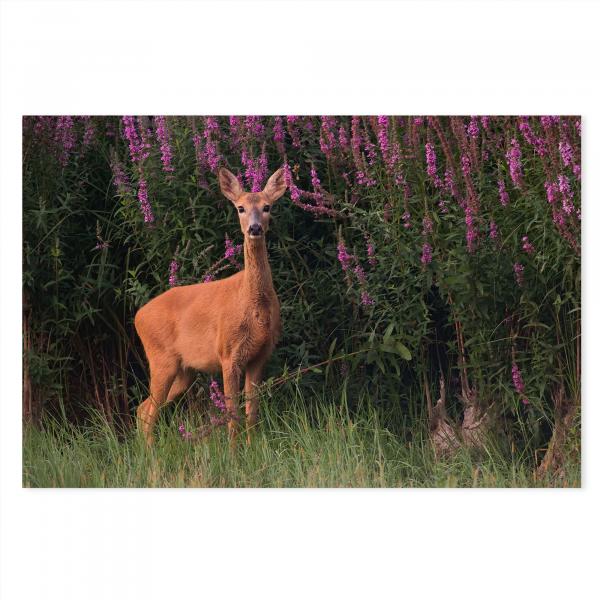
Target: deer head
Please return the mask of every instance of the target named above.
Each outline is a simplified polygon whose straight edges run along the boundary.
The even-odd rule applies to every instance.
[[[278,169],[269,179],[264,189],[260,193],[244,192],[236,176],[226,169],[221,167],[218,174],[220,187],[223,194],[233,203],[237,210],[242,232],[247,239],[261,239],[268,230],[271,206],[284,194],[287,187],[284,180],[283,168]]]

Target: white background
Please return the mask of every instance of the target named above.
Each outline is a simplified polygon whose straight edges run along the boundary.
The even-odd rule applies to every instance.
[[[595,341],[599,335],[594,262],[598,248],[598,152],[600,128],[598,70],[598,11],[595,2],[232,2],[3,2],[1,6],[0,245],[2,262],[0,304],[2,353],[0,362],[1,460],[0,595],[2,599],[242,597],[279,598],[377,598],[403,595],[410,598],[598,598],[599,475],[598,470],[598,396],[595,392]],[[21,114],[583,114],[584,158],[584,487],[579,490],[21,490]]]

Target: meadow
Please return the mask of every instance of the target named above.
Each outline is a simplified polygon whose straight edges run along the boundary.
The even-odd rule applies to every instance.
[[[141,487],[513,487],[580,486],[581,275],[581,119],[575,116],[306,116],[154,117],[32,116],[23,119],[23,423],[23,482],[24,486]],[[243,436],[232,451],[222,426],[198,440],[192,436],[220,416],[211,396],[213,379],[201,374],[188,393],[160,416],[156,446],[146,450],[135,430],[133,414],[148,392],[147,364],[132,324],[136,309],[167,288],[225,277],[242,268],[241,235],[233,209],[219,192],[216,173],[222,165],[231,170],[249,192],[261,190],[269,174],[283,165],[288,191],[275,208],[267,243],[274,284],[281,303],[283,335],[266,371],[258,425],[248,446]]]
[[[572,434],[570,453],[559,478],[554,474],[538,475],[534,467],[535,457],[508,447],[505,440],[489,437],[478,452],[462,447],[450,456],[437,457],[431,444],[426,419],[407,427],[401,413],[383,415],[373,409],[368,398],[363,398],[357,411],[350,412],[343,389],[334,399],[320,396],[307,399],[299,387],[280,393],[275,407],[269,397],[263,398],[260,422],[250,444],[241,438],[232,450],[225,428],[213,431],[210,436],[194,441],[182,438],[174,423],[192,432],[203,426],[202,411],[196,406],[186,409],[183,403],[165,410],[158,423],[156,444],[149,449],[139,434],[115,430],[100,413],[91,414],[86,426],[76,426],[59,418],[46,420],[42,429],[30,426],[25,429],[23,485],[29,487],[286,487],[368,487],[576,487],[580,485],[580,471],[575,430]]]

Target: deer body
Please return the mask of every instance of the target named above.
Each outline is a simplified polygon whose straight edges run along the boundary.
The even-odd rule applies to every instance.
[[[262,193],[244,194],[234,176],[223,168],[219,174],[222,192],[237,206],[244,235],[244,270],[222,280],[172,288],[150,301],[137,312],[135,319],[135,327],[142,341],[150,365],[150,396],[137,408],[138,423],[148,443],[152,443],[152,432],[160,407],[173,400],[191,385],[195,371],[212,372],[222,371],[226,406],[232,417],[228,424],[230,435],[235,436],[240,377],[245,370],[246,421],[249,429],[255,424],[258,410],[258,400],[255,387],[261,380],[263,368],[275,346],[280,334],[279,302],[273,286],[264,234],[268,228],[269,213],[263,207],[269,207],[286,191],[281,170],[274,173]]]

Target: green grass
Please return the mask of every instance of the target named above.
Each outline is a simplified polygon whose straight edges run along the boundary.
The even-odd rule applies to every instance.
[[[261,419],[250,446],[241,435],[234,451],[230,448],[226,432],[221,428],[202,440],[192,442],[181,439],[176,426],[185,421],[187,430],[193,430],[201,424],[201,413],[187,411],[180,405],[164,412],[157,425],[157,439],[153,448],[147,449],[135,431],[120,437],[100,416],[95,415],[87,426],[75,426],[60,420],[46,420],[41,428],[26,426],[24,430],[23,463],[23,485],[27,487],[515,487],[580,486],[580,464],[568,465],[562,481],[536,480],[533,457],[514,454],[492,439],[478,454],[461,448],[452,458],[436,461],[424,425],[416,431],[392,430],[383,426],[379,415],[373,408],[362,408],[349,413],[342,400],[339,405],[308,403],[296,392],[288,398],[266,399],[261,403]]]

